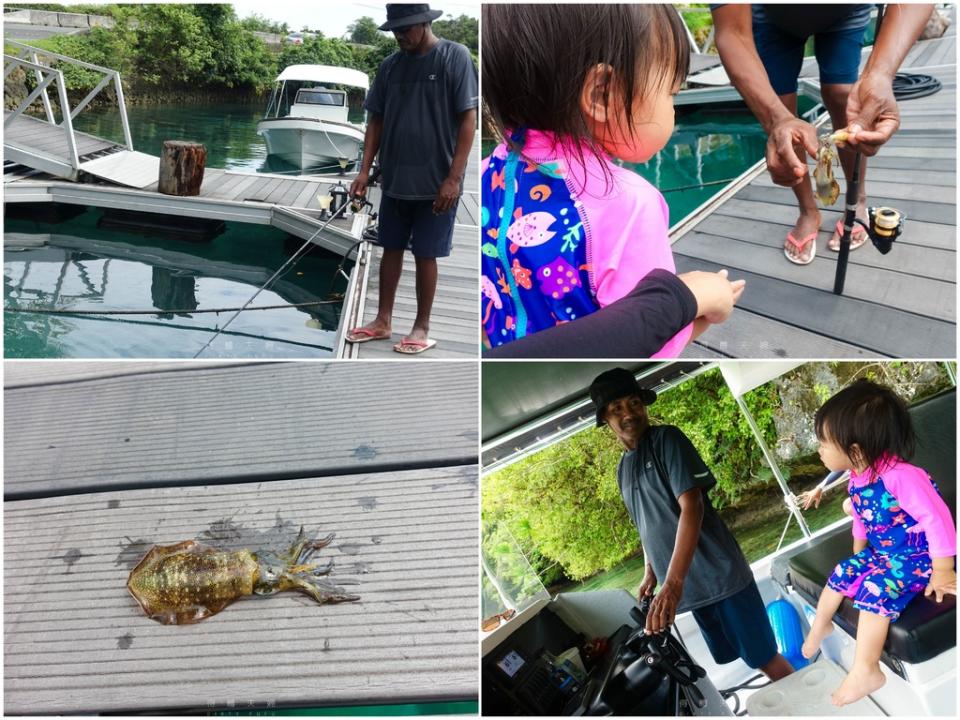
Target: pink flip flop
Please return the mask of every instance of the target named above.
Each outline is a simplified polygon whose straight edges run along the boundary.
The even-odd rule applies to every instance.
[[[346,342],[358,344],[380,339],[389,339],[391,335],[386,335],[378,334],[374,331],[363,327],[359,327],[351,330],[347,333]]]
[[[862,226],[855,224],[851,231],[850,248],[851,251],[857,249],[865,244],[868,238],[867,232]],[[843,220],[838,220],[836,224],[836,231],[838,238],[842,238],[844,231]],[[835,252],[839,252],[839,241],[836,249],[828,243],[828,250]]]
[[[396,352],[409,355],[420,354],[436,346],[437,340],[430,339],[423,341],[412,340],[405,338],[401,342],[394,345],[393,348]]]
[[[813,261],[816,255],[816,240],[818,233],[813,232],[801,240],[797,240],[790,231],[787,235],[787,242],[794,246],[801,255],[808,244],[812,242],[812,248],[810,256],[808,260],[799,260],[790,255],[786,247],[784,247],[784,253],[787,259],[794,264],[803,265],[808,265]]]

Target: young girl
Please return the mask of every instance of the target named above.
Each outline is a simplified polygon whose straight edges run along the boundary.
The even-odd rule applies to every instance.
[[[645,162],[666,144],[673,130],[673,95],[688,74],[689,53],[685,30],[675,10],[669,5],[550,5],[484,4],[483,9],[483,94],[490,121],[506,139],[482,164],[481,248],[482,252],[481,314],[486,344],[493,347],[587,315],[628,294],[652,268],[675,270],[668,237],[668,210],[662,195],[642,177],[613,163],[612,156],[631,162]],[[675,356],[708,322],[701,317],[667,342],[655,356]],[[743,284],[737,281],[725,289],[738,298]]]
[[[860,612],[854,663],[847,677],[831,697],[835,705],[844,705],[858,700],[880,688],[886,680],[878,664],[891,621],[895,622],[908,603],[921,591],[940,602],[945,593],[956,594],[956,531],[951,512],[927,472],[904,461],[913,453],[915,440],[906,403],[888,388],[862,380],[834,395],[819,410],[814,421],[823,463],[830,470],[850,470],[849,492],[853,513],[853,556],[838,563],[821,594],[813,624],[801,651],[805,657],[813,658],[825,636],[832,631],[832,617],[846,596]]]

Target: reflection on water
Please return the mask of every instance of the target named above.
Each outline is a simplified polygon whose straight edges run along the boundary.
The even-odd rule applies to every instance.
[[[233,313],[199,313],[195,310],[241,307],[300,243],[289,241],[285,234],[270,227],[228,224],[226,232],[206,244],[163,239],[98,227],[102,211],[91,209],[68,223],[58,225],[11,219],[5,227],[4,287],[6,309],[147,310],[143,315],[57,315],[5,312],[4,349],[5,357],[191,357]],[[339,317],[340,303],[242,313],[202,356],[206,357],[329,357]],[[255,300],[255,307],[327,300],[339,259],[319,249],[308,254]]]
[[[266,98],[262,103],[182,105],[153,105],[128,107],[127,111],[134,148],[138,151],[160,156],[164,140],[184,140],[202,143],[207,149],[206,167],[269,173],[297,174],[295,168],[273,158],[268,158],[264,141],[256,132],[257,122],[262,118],[266,103]],[[76,129],[123,144],[123,132],[119,111],[115,108],[87,108],[73,122]],[[358,108],[350,108],[349,118],[351,122],[363,122],[363,112]],[[309,172],[331,172],[336,170],[326,169],[314,169]]]
[[[648,180],[664,194],[670,210],[670,225],[674,225],[720,191],[729,183],[764,157],[766,137],[762,129],[750,114],[725,110],[723,116],[715,112],[697,111],[677,120],[675,131],[666,146],[645,164],[623,164]]]
[[[724,108],[700,110],[677,116],[675,130],[667,145],[645,164],[622,163],[624,167],[634,170],[652,183],[665,196],[670,212],[670,224],[674,225],[725,187],[729,180],[737,177],[764,157],[766,137],[761,127],[749,112],[744,109]],[[486,137],[482,145],[482,154],[487,157],[497,143]]]

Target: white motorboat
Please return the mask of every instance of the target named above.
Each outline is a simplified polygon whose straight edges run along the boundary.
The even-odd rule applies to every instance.
[[[305,64],[288,66],[279,75],[264,118],[257,124],[257,133],[264,137],[269,155],[280,159],[302,170],[327,168],[345,170],[358,162],[366,124],[348,121],[347,93],[342,86],[363,88],[364,94],[370,85],[366,74],[355,69],[333,66]]]

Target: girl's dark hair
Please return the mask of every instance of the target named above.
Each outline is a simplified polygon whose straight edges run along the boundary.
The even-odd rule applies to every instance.
[[[689,47],[686,31],[677,11],[667,4],[482,4],[482,92],[486,111],[495,131],[503,137],[507,129],[527,128],[547,131],[575,140],[575,150],[583,142],[600,158],[602,151],[593,141],[579,107],[579,99],[588,72],[599,64],[610,65],[624,94],[625,108],[631,108],[635,98],[642,98],[666,84],[672,89],[685,79],[689,66]],[[628,111],[626,129],[632,137],[635,129]],[[609,100],[609,83],[603,101]]]
[[[822,405],[815,415],[815,429],[818,439],[829,440],[836,444],[849,456],[859,460],[875,471],[882,471],[878,464],[885,454],[890,454],[908,460],[915,452],[916,440],[907,406],[904,400],[889,388],[866,380],[859,380],[834,395]],[[859,446],[859,456],[854,449],[853,445]]]

